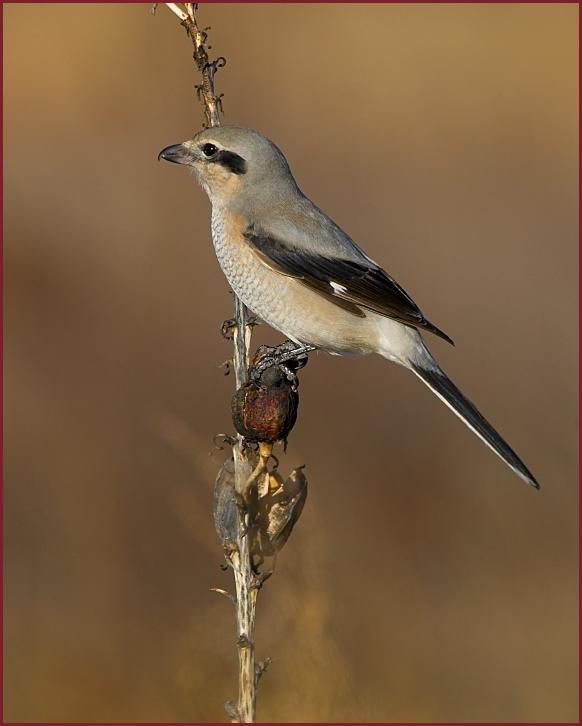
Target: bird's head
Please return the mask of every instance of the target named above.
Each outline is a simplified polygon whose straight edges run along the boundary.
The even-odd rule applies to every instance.
[[[160,153],[158,158],[190,167],[213,202],[223,203],[233,199],[244,197],[250,192],[255,199],[266,193],[275,194],[280,190],[296,187],[285,157],[273,143],[256,130],[233,126],[219,126],[205,129],[196,134],[193,138],[184,142],[166,147]]]

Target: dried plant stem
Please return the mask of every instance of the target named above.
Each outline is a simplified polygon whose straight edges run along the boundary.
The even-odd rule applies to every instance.
[[[200,30],[196,18],[194,3],[184,3],[185,10],[175,3],[166,3],[166,5],[180,20],[192,41],[194,48],[194,59],[202,78],[202,84],[196,88],[202,101],[207,126],[220,126],[221,98],[214,93],[214,75],[217,69],[225,65],[225,60],[222,56],[213,61],[209,60],[206,44],[207,34],[205,30]]]
[[[238,435],[237,443],[233,446],[235,488],[241,496],[236,541],[236,546],[226,555],[233,570],[236,592],[237,641],[239,670],[238,705],[227,704],[227,710],[232,722],[251,723],[255,720],[257,676],[255,670],[255,658],[254,639],[257,595],[262,581],[253,572],[250,548],[250,538],[247,534],[250,525],[248,512],[242,497],[246,483],[254,467],[245,448],[242,436]],[[207,35],[204,30],[200,30],[197,23],[194,4],[186,3],[183,8],[174,3],[166,3],[167,8],[177,15],[192,41],[194,48],[194,59],[203,81],[196,89],[202,101],[206,120],[208,126],[220,126],[221,98],[216,96],[214,86],[214,74],[225,62],[223,57],[210,62],[205,44]],[[248,382],[249,353],[251,334],[248,311],[235,294],[234,358],[233,363],[237,390]]]
[[[251,723],[255,721],[256,699],[255,655],[254,640],[257,596],[259,588],[252,567],[252,560],[250,550],[250,539],[246,534],[249,528],[248,512],[241,507],[237,537],[237,549],[231,554],[230,559],[233,568],[236,592],[236,609],[238,638],[239,684],[237,714],[239,723]],[[234,367],[237,390],[247,383],[248,375],[248,354],[250,346],[251,327],[248,323],[248,311],[242,302],[235,295]],[[242,496],[253,467],[245,452],[244,441],[239,433],[237,443],[234,447],[235,489]]]

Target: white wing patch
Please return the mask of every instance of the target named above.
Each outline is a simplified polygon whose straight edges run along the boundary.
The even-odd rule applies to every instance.
[[[346,293],[348,289],[344,286],[334,282],[332,281],[329,283],[335,292]]]

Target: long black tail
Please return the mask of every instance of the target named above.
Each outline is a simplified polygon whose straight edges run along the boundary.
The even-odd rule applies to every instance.
[[[425,368],[415,364],[411,364],[411,368],[416,375],[487,445],[524,481],[536,489],[540,488],[538,482],[518,456],[489,423],[477,409],[473,403],[466,398],[441,369],[436,366]]]

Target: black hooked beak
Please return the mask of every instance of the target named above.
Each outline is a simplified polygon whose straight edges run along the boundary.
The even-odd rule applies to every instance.
[[[181,142],[180,144],[176,144],[165,147],[158,155],[158,160],[163,159],[173,163],[190,165],[193,160],[193,155]]]

